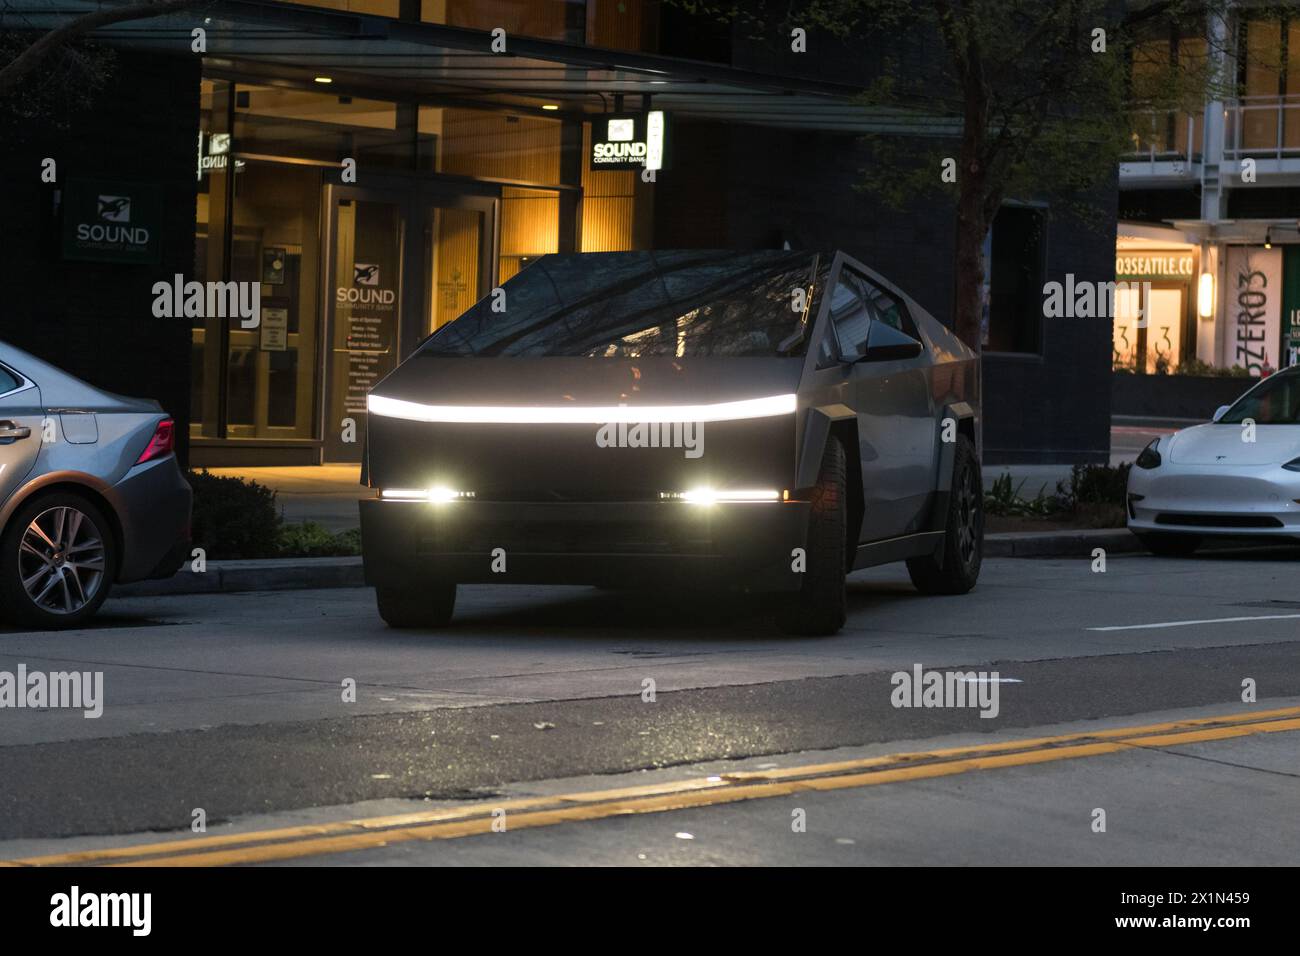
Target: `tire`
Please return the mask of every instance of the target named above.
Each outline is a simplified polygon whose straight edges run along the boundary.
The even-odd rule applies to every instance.
[[[428,587],[419,589],[375,588],[379,615],[389,627],[397,629],[445,627],[453,617],[457,585],[453,582],[439,581]]]
[[[1191,555],[1201,544],[1201,537],[1197,535],[1176,533],[1158,532],[1145,532],[1136,534],[1144,547],[1154,555],[1164,557],[1185,557]]]
[[[832,435],[826,442],[817,485],[813,488],[806,548],[806,567],[799,592],[789,597],[788,602],[778,613],[778,624],[783,631],[790,634],[813,636],[834,634],[842,628],[846,620],[847,533],[846,458],[842,443]]]
[[[983,530],[983,490],[980,466],[973,441],[963,435],[958,435],[954,457],[953,474],[941,561],[932,555],[909,558],[906,563],[910,578],[917,589],[926,594],[963,594],[969,592],[977,582],[982,562]]]
[[[95,615],[107,597],[117,571],[118,550],[114,528],[100,508],[83,496],[68,491],[37,495],[14,513],[0,540],[0,602],[6,617],[19,626],[40,629],[76,628]]]

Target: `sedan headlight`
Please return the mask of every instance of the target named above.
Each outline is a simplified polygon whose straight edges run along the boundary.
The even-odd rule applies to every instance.
[[[1139,467],[1145,469],[1153,469],[1158,467],[1162,464],[1162,459],[1158,450],[1158,446],[1160,439],[1156,438],[1149,443],[1138,456],[1135,463]]]

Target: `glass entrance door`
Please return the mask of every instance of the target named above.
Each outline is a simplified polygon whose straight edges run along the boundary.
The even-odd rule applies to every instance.
[[[330,251],[327,292],[329,324],[323,437],[325,462],[360,462],[367,392],[402,360],[422,338],[472,305],[484,292],[490,279],[490,231],[494,202],[491,198],[430,195],[407,196],[397,191],[328,186]]]

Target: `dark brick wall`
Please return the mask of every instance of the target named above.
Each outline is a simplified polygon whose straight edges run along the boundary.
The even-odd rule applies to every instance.
[[[87,108],[18,124],[6,116],[0,142],[0,173],[6,185],[3,213],[5,248],[0,258],[0,287],[6,291],[0,313],[0,336],[96,386],[122,394],[157,399],[176,420],[180,456],[186,462],[188,449],[190,328],[187,319],[159,319],[152,316],[153,284],[176,274],[193,275],[199,80],[198,58],[143,56],[120,50],[108,81]],[[161,265],[154,266],[64,261],[60,248],[54,194],[70,177],[154,183],[162,188]],[[47,156],[57,160],[58,184],[41,183],[41,161]]]
[[[777,248],[786,239],[796,248],[841,248],[889,277],[943,322],[950,323],[953,283],[954,215],[952,202],[937,195],[902,211],[887,209],[853,186],[874,172],[870,155],[854,136],[828,133],[796,133],[740,125],[726,126],[678,121],[674,129],[676,166],[662,174],[656,190],[655,247]],[[1066,462],[1105,461],[1109,447],[1110,383],[1110,325],[1107,319],[1044,320],[1041,356],[988,355],[985,359],[984,454],[988,462]],[[1048,220],[1046,281],[1061,280],[1070,271],[1080,280],[1113,280],[1116,184],[1112,182],[1091,199],[1097,215],[1087,224],[1056,208]]]

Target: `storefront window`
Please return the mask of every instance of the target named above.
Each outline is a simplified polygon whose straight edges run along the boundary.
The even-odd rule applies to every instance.
[[[257,329],[244,329],[237,317],[230,319],[229,341],[227,435],[232,438],[313,438],[313,402],[319,317],[316,286],[319,264],[317,229],[321,183],[320,170],[310,167],[250,162],[236,174],[233,225],[231,275],[233,282],[260,282],[261,323]]]
[[[421,169],[457,175],[501,179],[540,184],[559,184],[561,180],[561,146],[562,124],[554,119],[496,111],[425,106],[418,110]]]
[[[399,17],[400,0],[283,0],[283,2],[291,2],[299,5],[316,7],[340,11],[395,18]]]
[[[303,90],[239,84],[236,90],[234,140],[240,152],[262,155],[284,155],[333,162],[351,158],[361,165],[410,169],[414,163],[411,111],[403,111],[394,103]]]
[[[640,183],[639,173],[635,171],[592,170],[589,163],[584,162],[582,176],[583,189],[581,250],[589,252],[637,250],[647,248],[650,243],[650,215],[653,205],[648,201],[637,202],[638,189],[649,190],[650,186]],[[583,157],[590,155],[591,124],[584,124]]]
[[[580,43],[584,41],[587,12],[587,0],[450,0],[421,0],[421,19],[425,22],[483,30],[502,28],[508,33],[536,38]]]
[[[526,189],[506,187],[502,192],[500,254],[498,268],[498,280],[503,282],[516,274],[530,261],[541,255],[557,252],[559,247],[559,192],[552,190]]]

